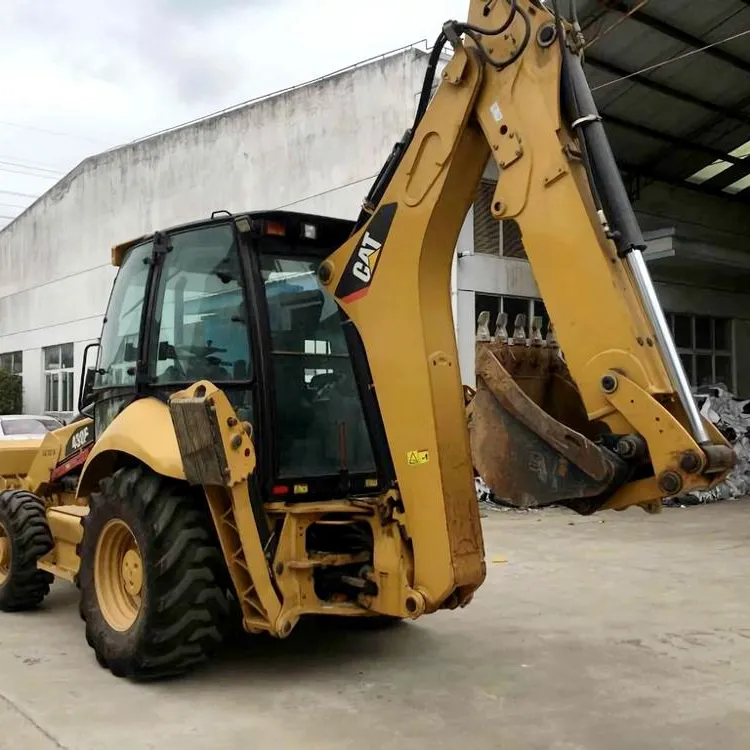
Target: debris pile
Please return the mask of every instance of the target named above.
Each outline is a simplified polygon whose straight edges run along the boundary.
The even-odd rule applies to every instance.
[[[737,457],[737,462],[734,468],[724,481],[709,491],[696,491],[665,501],[664,505],[692,505],[710,503],[742,497],[750,494],[750,400],[740,400],[722,384],[699,387],[694,394],[702,415],[714,424],[732,445]]]

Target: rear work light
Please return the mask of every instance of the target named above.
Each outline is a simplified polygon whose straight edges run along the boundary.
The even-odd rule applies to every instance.
[[[316,225],[308,223],[302,223],[302,231],[301,233],[304,238],[310,240],[317,240],[317,229]]]

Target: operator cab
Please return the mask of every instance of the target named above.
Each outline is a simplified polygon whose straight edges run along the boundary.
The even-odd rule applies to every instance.
[[[204,378],[226,392],[240,418],[253,424],[260,487],[266,499],[313,500],[381,491],[387,451],[364,352],[355,329],[317,279],[318,264],[349,238],[354,222],[289,212],[214,215],[211,220],[179,226],[113,248],[113,263],[119,267],[104,322],[92,392],[97,437],[132,399],[151,396],[166,401],[170,394]]]

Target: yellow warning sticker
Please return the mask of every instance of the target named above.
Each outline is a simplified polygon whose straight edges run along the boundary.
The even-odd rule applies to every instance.
[[[295,484],[294,487],[294,494],[307,494],[309,490],[308,485],[306,484]]]
[[[416,451],[411,451],[407,452],[407,460],[408,464],[412,466],[425,464],[429,462],[429,451],[425,450],[420,450]]]
[[[378,486],[377,478],[367,478],[365,481],[365,487],[369,488],[373,488]]]

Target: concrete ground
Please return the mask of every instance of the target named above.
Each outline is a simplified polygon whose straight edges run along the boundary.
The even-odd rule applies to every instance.
[[[656,518],[634,510],[585,518],[561,511],[527,514],[489,511],[484,519],[489,570],[487,582],[467,610],[439,614],[383,632],[327,631],[315,624],[299,628],[286,643],[257,639],[185,679],[143,686],[119,680],[99,668],[85,642],[73,587],[58,583],[40,612],[0,616],[0,749],[5,750],[113,750],[222,748],[360,750],[417,749],[588,750],[747,749],[750,735],[750,500],[702,507],[666,510]]]

